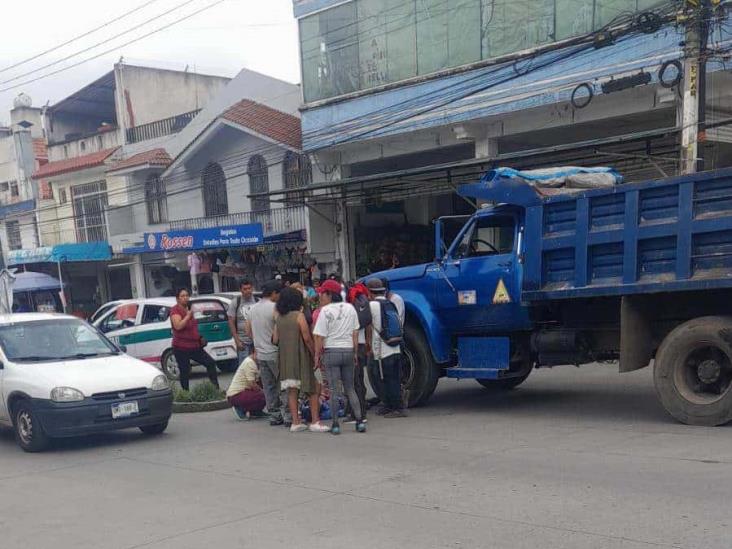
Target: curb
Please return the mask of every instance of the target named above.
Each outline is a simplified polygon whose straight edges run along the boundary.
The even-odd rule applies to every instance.
[[[228,400],[225,399],[219,400],[207,402],[173,402],[173,413],[190,413],[214,411],[225,409],[230,407]]]

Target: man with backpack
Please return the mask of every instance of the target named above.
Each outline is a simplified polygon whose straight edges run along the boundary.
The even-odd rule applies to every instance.
[[[387,418],[397,418],[406,417],[401,390],[401,346],[403,339],[403,322],[395,304],[386,297],[387,289],[382,280],[376,278],[368,280],[367,285],[372,300],[370,304],[372,321],[372,355],[383,389],[383,405],[377,413]]]

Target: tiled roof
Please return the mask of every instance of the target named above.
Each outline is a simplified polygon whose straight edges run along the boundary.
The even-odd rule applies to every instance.
[[[33,174],[33,178],[37,179],[60,175],[66,173],[73,172],[103,165],[106,159],[118,149],[115,147],[86,155],[50,162],[42,166]]]
[[[302,147],[301,123],[299,118],[245,98],[231,107],[223,113],[222,118],[240,125],[280,143],[285,144],[300,151]]]
[[[33,147],[34,157],[38,160],[47,159],[48,157],[47,144],[44,138],[35,138],[31,141],[33,142]]]
[[[138,166],[143,166],[147,165],[166,168],[172,161],[170,156],[164,148],[157,148],[133,155],[112,165],[107,171],[111,172]]]

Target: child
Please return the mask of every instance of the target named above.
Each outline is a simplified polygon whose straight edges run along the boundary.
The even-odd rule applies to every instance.
[[[256,362],[256,353],[252,352],[241,364],[234,375],[226,394],[228,402],[231,404],[233,412],[236,418],[242,421],[257,417],[262,417],[266,415],[263,411],[265,404],[265,396],[259,383],[259,372]]]

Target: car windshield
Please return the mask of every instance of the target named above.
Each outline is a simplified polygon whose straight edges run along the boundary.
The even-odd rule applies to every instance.
[[[72,359],[82,359],[117,354],[118,350],[95,330],[83,321],[70,319],[54,319],[10,324],[0,326],[0,344],[8,360],[18,362],[46,361]]]

